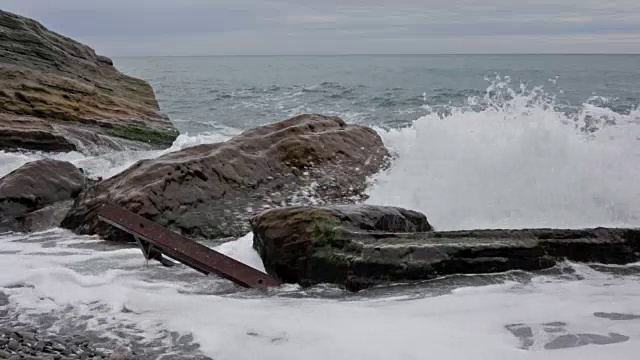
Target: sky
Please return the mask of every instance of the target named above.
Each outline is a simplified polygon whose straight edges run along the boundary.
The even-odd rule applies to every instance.
[[[50,29],[92,46],[99,53],[111,56],[146,56],[328,54],[440,54],[477,53],[640,53],[640,0],[348,0],[15,0],[0,0],[0,8],[38,20]]]

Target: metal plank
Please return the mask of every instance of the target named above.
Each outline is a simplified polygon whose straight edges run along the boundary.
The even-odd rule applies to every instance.
[[[232,281],[242,286],[254,288],[265,288],[282,284],[279,280],[271,276],[205,246],[189,239],[145,218],[113,204],[104,204],[98,212],[98,216],[101,220],[126,232],[138,238],[140,245],[144,246],[143,242],[153,245],[153,249],[202,273],[207,274],[212,273]]]

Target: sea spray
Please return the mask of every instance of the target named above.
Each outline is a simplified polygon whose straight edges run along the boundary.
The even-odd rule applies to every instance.
[[[378,130],[385,143],[396,155],[391,168],[375,177],[369,191],[368,203],[401,206],[424,212],[437,229],[549,227],[640,226],[640,187],[636,185],[640,174],[640,129],[637,109],[625,115],[586,102],[579,111],[568,113],[557,109],[553,98],[539,87],[529,90],[523,84],[517,92],[509,86],[508,79],[496,78],[488,88],[485,96],[469,98],[466,106],[454,109],[448,114],[433,113],[417,119],[409,128]]]

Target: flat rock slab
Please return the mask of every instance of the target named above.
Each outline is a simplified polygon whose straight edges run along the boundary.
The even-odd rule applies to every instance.
[[[502,272],[510,270],[537,270],[551,267],[564,260],[613,264],[624,264],[640,260],[640,229],[622,229],[600,228],[574,230],[570,229],[480,230],[433,232],[397,232],[397,226],[370,228],[358,218],[347,216],[352,209],[336,207],[299,207],[268,210],[251,219],[254,236],[254,246],[262,256],[267,271],[287,282],[309,285],[321,283],[333,283],[343,285],[353,291],[380,284],[431,279],[450,274],[473,274]],[[398,208],[363,206],[359,213],[390,211],[384,223],[399,225],[408,220]]]

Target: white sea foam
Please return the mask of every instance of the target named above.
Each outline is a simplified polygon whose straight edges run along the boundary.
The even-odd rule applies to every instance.
[[[485,98],[472,99],[471,104],[485,103],[487,110],[454,109],[450,115],[442,117],[434,113],[418,119],[408,129],[378,130],[386,144],[396,155],[390,169],[375,178],[375,185],[369,188],[369,203],[402,206],[424,212],[438,229],[505,227],[509,228],[532,227],[640,226],[640,188],[637,184],[640,174],[640,118],[637,110],[624,115],[586,103],[579,112],[570,116],[553,108],[552,99],[542,96],[540,89],[516,92],[500,83],[491,86]]]
[[[224,281],[206,277],[182,268],[165,269],[154,263],[147,266],[136,248],[101,251],[74,247],[81,242],[96,242],[95,238],[75,236],[59,229],[45,233],[26,236],[5,236],[0,244],[0,287],[8,295],[10,314],[19,314],[20,321],[35,324],[43,316],[55,319],[49,330],[54,331],[70,323],[86,323],[88,329],[124,343],[142,334],[150,346],[169,342],[166,330],[193,335],[205,354],[216,359],[383,359],[422,359],[426,356],[451,359],[633,359],[640,349],[640,320],[619,321],[593,316],[601,311],[640,315],[640,279],[636,274],[622,277],[594,271],[585,266],[571,265],[581,280],[566,281],[547,276],[538,276],[526,283],[510,281],[489,286],[459,288],[443,295],[412,298],[405,296],[376,297],[362,300],[339,300],[289,297],[287,288],[271,291],[271,296],[261,296],[250,292],[243,296],[216,295],[216,288],[223,287]],[[592,345],[560,350],[546,350],[544,345],[560,335],[585,333],[605,336],[614,333],[629,337],[629,341],[607,345]],[[532,329],[529,351],[520,349],[522,343],[504,326],[519,323]],[[250,252],[250,235],[235,243],[217,248],[231,255]],[[552,333],[545,330],[550,322],[565,322]],[[57,243],[55,247],[42,247],[51,240]]]
[[[180,134],[169,149],[150,151],[127,151],[108,153],[97,156],[86,156],[78,152],[73,152],[53,154],[38,152],[10,152],[0,151],[0,178],[28,162],[44,158],[52,158],[65,161],[69,161],[75,165],[84,169],[90,177],[96,178],[100,177],[104,178],[108,178],[126,169],[139,160],[155,158],[170,152],[177,151],[189,147],[201,144],[215,143],[227,140],[232,136],[240,132],[236,129],[224,128],[220,132],[191,135],[187,134]]]

